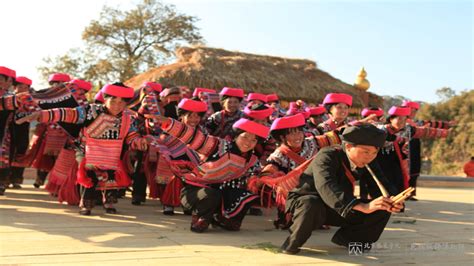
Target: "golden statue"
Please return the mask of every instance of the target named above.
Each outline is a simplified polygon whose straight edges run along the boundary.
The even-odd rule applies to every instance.
[[[355,87],[358,89],[366,91],[368,90],[370,86],[370,82],[366,79],[367,73],[364,68],[365,67],[362,67],[354,84],[354,88]]]

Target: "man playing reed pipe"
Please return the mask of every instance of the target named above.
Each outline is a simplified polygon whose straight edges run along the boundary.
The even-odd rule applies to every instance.
[[[343,141],[342,147],[327,147],[320,151],[301,177],[298,186],[289,193],[286,205],[286,211],[291,212],[293,223],[289,230],[290,234],[282,246],[282,252],[288,254],[296,254],[309,238],[314,230],[324,224],[340,227],[332,238],[332,242],[338,245],[348,247],[350,243],[356,242],[361,243],[365,250],[369,250],[372,244],[378,240],[393,212],[398,212],[404,207],[403,201],[395,203],[393,195],[396,191],[383,175],[375,159],[386,138],[386,133],[372,125],[362,124],[345,128],[342,135]],[[365,179],[368,184],[368,190],[373,200],[362,200],[354,197],[354,188],[355,180]],[[373,172],[374,178],[369,171]]]

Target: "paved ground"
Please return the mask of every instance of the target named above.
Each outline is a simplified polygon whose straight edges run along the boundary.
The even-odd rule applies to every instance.
[[[190,216],[179,214],[170,217],[161,214],[161,206],[158,201],[149,200],[143,207],[130,205],[130,198],[122,199],[118,206],[119,214],[114,215],[106,214],[99,208],[94,209],[91,217],[78,216],[77,207],[59,204],[43,190],[34,189],[29,179],[27,183],[22,190],[7,190],[6,196],[0,196],[0,264],[73,264],[84,265],[101,264],[180,265],[184,264],[207,265],[234,265],[238,264],[283,265],[323,263],[327,265],[336,264],[422,264],[457,265],[474,264],[474,190],[470,188],[419,188],[419,202],[408,202],[406,214],[393,216],[381,238],[371,253],[358,256],[349,255],[346,249],[331,244],[330,239],[336,228],[322,231],[315,231],[300,255],[294,256],[277,253],[277,248],[287,236],[287,232],[273,229],[271,220],[275,214],[269,213],[263,217],[247,216],[240,232],[230,232],[212,228],[205,234],[196,234],[189,231]]]

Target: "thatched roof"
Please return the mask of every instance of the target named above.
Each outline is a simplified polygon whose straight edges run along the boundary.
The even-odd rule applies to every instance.
[[[186,86],[190,88],[200,87],[211,88],[219,90],[224,87],[236,87],[243,88],[247,92],[259,92],[267,94],[276,92],[282,99],[290,101],[301,99],[309,103],[320,103],[326,94],[332,92],[341,92],[351,94],[354,98],[354,107],[365,106],[363,98],[365,93],[323,71],[318,69],[315,62],[302,59],[291,59],[279,57],[258,55],[239,52],[228,51],[220,49],[198,46],[196,47],[183,47],[176,50],[177,62],[172,64],[158,67],[136,76],[126,82],[130,86],[137,88],[145,81],[152,81],[179,86]],[[383,102],[379,96],[369,93],[369,103],[378,105]]]

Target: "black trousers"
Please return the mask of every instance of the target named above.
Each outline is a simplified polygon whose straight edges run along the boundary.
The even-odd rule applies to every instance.
[[[98,198],[98,197],[102,197],[102,204],[108,204],[117,203],[117,190],[115,189],[105,190],[103,195],[100,190],[96,190],[96,187],[99,181],[98,180],[95,172],[88,169],[87,174],[92,180],[93,186],[89,188],[83,187],[81,185],[80,190],[81,200],[80,207],[85,207],[89,209],[94,207]],[[108,176],[114,176],[114,171],[108,171]]]
[[[210,223],[213,219],[213,215],[220,210],[222,199],[222,194],[220,190],[211,188],[205,188],[189,185],[185,185],[181,192],[181,204],[186,208],[190,210],[199,217],[204,219]]]
[[[11,175],[10,182],[13,183],[18,184],[22,184],[24,179],[23,175],[24,173],[25,168],[23,167],[12,167],[11,170]]]
[[[7,186],[10,181],[10,177],[11,169],[9,168],[0,168],[0,186]]]
[[[147,182],[146,177],[144,172],[140,172],[138,173],[134,173],[132,176],[133,183],[132,186],[133,191],[132,194],[132,198],[135,200],[145,201],[146,199],[146,192]]]
[[[385,211],[377,211],[370,214],[366,214],[356,211],[352,212],[345,218],[341,216],[335,211],[327,206],[322,199],[314,195],[304,195],[295,200],[293,210],[293,223],[290,229],[290,235],[286,241],[284,248],[288,250],[300,248],[309,238],[314,230],[324,224],[340,227],[333,237],[333,241],[343,245],[348,246],[350,242],[373,243],[377,241],[382,233],[390,217],[390,213]]]

